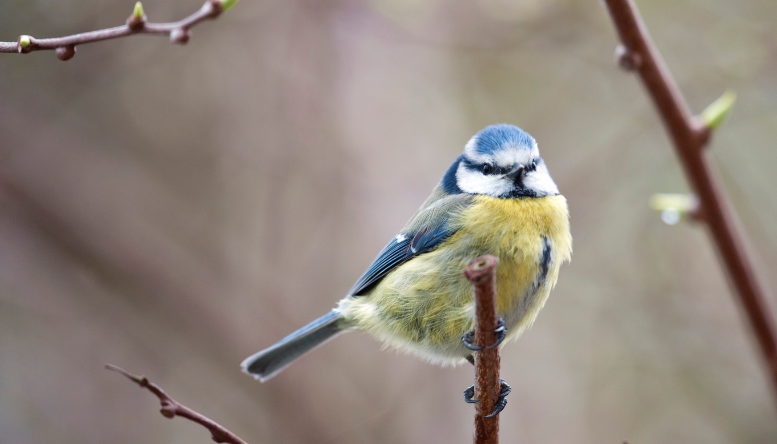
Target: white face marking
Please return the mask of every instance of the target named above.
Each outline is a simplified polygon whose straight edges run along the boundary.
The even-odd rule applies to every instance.
[[[506,169],[512,168],[516,164],[528,165],[539,159],[539,152],[537,144],[533,142],[531,147],[519,146],[508,144],[503,145],[499,150],[492,155],[484,154],[477,152],[477,135],[465,145],[464,155],[467,159],[477,164],[488,164]],[[472,169],[461,163],[458,168],[456,174],[457,184],[464,192],[474,194],[483,194],[495,197],[503,196],[512,191],[515,185],[511,179],[502,175],[486,175],[481,171]],[[539,161],[536,169],[525,174],[523,181],[524,187],[535,192],[539,196],[558,194],[558,188],[552,179],[544,162]]]
[[[526,188],[534,190],[539,195],[550,195],[559,194],[559,190],[550,175],[546,165],[545,165],[544,161],[538,164],[535,171],[532,171],[526,174],[523,180],[523,183]]]
[[[458,167],[456,175],[457,184],[462,191],[473,194],[483,194],[495,197],[501,196],[510,192],[513,188],[513,183],[510,179],[503,176],[495,175],[485,175],[480,171],[468,169],[462,162]]]

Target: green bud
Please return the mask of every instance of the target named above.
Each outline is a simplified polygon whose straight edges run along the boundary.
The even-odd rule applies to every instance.
[[[228,10],[234,6],[239,0],[219,0],[221,1],[221,5],[224,11]]]
[[[139,1],[135,4],[132,17],[137,20],[142,20],[144,16],[144,13],[142,3]]]
[[[655,194],[650,198],[649,205],[652,209],[661,213],[662,220],[669,225],[673,225],[677,223],[683,218],[687,217],[690,213],[695,211],[698,207],[698,200],[694,195],[688,194]]]
[[[29,47],[31,44],[31,36],[27,35],[22,35],[21,37],[20,35],[19,41],[22,47]]]
[[[705,108],[705,109],[700,116],[701,120],[707,128],[713,130],[717,129],[729,114],[736,100],[736,94],[731,90],[725,92],[722,96]]]

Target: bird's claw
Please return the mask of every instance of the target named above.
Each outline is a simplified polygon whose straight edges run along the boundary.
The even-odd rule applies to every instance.
[[[474,385],[473,385],[469,387],[464,391],[464,399],[466,403],[470,403],[470,404],[479,402],[477,401],[479,400],[473,399],[474,395]]]
[[[493,331],[497,334],[497,339],[495,343],[489,346],[485,347],[480,347],[473,344],[474,338],[474,331],[469,331],[462,336],[462,342],[465,347],[473,351],[480,351],[484,349],[491,349],[499,346],[506,337],[507,331],[504,320],[501,316],[498,316],[498,327]]]
[[[511,387],[501,378],[500,385],[500,390],[495,407],[495,411],[484,418],[490,418],[494,417],[504,410],[507,404],[507,400],[506,397],[511,393]],[[479,401],[473,398],[474,396],[474,385],[467,388],[464,392],[464,399],[466,403],[476,403]]]
[[[490,418],[494,417],[504,410],[507,404],[507,400],[506,397],[511,393],[511,388],[502,378],[500,386],[500,391],[495,407],[495,411],[484,418]]]
[[[469,331],[463,335],[461,339],[464,346],[470,350],[474,351],[478,351],[483,350],[483,347],[478,347],[471,343],[474,341],[473,332],[474,331]]]

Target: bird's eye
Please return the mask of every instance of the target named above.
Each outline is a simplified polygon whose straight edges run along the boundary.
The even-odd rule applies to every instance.
[[[483,164],[482,169],[483,174],[485,174],[487,175],[492,173],[493,171],[493,166],[489,164]]]

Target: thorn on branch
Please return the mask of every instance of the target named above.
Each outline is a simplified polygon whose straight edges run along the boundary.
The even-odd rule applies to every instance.
[[[58,59],[64,61],[68,60],[74,56],[76,52],[76,49],[74,45],[69,45],[57,48],[55,52]]]
[[[617,64],[623,69],[627,71],[634,71],[639,69],[642,64],[642,58],[640,54],[627,48],[624,45],[620,44],[616,47],[615,54],[615,59]]]
[[[710,140],[712,135],[712,129],[705,124],[701,117],[693,116],[690,120],[690,124],[689,126],[691,135],[695,140],[696,149],[699,151],[703,150]]]
[[[181,28],[177,28],[172,30],[170,34],[170,39],[172,43],[181,44],[185,44],[189,41],[190,37],[190,33],[185,29]]]
[[[207,18],[215,19],[217,17],[225,10],[223,6],[224,1],[220,0],[210,0],[203,6],[203,10],[207,11]]]

